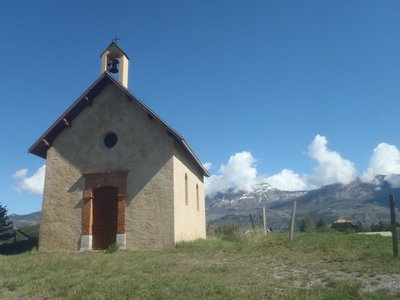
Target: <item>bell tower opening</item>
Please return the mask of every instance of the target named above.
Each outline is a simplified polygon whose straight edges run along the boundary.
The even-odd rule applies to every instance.
[[[128,88],[128,76],[129,58],[123,50],[116,44],[117,38],[115,38],[112,42],[100,56],[102,61],[101,62],[101,74],[105,72],[109,72],[113,74],[117,75],[118,81],[126,88]]]

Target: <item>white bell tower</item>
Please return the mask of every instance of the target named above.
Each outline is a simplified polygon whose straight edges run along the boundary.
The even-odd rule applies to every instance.
[[[129,58],[126,54],[116,43],[116,38],[113,41],[100,56],[101,58],[101,74],[107,71],[108,72],[116,74],[118,73],[118,81],[126,88],[128,88],[128,76]]]

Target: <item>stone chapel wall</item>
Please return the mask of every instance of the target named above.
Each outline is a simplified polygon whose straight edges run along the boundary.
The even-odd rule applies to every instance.
[[[84,109],[73,121],[70,128],[66,128],[54,141],[52,147],[48,150],[39,245],[40,250],[46,251],[59,250],[69,250],[74,251],[79,249],[82,224],[83,191],[85,184],[82,174],[112,171],[128,171],[127,188],[126,229],[127,249],[159,248],[174,244],[174,184],[173,171],[174,165],[173,150],[174,138],[169,135],[164,126],[151,118],[114,85],[109,85],[95,98],[92,105]],[[110,132],[115,132],[119,138],[117,144],[111,149],[106,148],[103,141],[105,135]]]

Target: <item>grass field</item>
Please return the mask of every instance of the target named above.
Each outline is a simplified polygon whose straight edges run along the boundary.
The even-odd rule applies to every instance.
[[[238,237],[212,237],[207,240],[179,244],[175,248],[164,250],[107,253],[103,252],[69,253],[42,253],[32,252],[16,255],[0,256],[0,299],[258,299],[400,299],[400,259],[392,257],[391,239],[386,237],[338,233],[310,234],[297,234],[293,243],[287,243],[287,234],[274,232],[265,237],[260,234],[251,234]]]

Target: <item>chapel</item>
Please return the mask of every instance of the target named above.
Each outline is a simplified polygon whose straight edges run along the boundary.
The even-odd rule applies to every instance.
[[[46,169],[39,239],[39,251],[81,251],[106,249],[115,243],[122,249],[150,249],[167,247],[181,241],[189,241],[206,237],[204,179],[209,174],[183,137],[133,94],[128,89],[129,56],[113,41],[101,55],[101,75],[50,127],[30,148],[29,152],[46,160]]]

